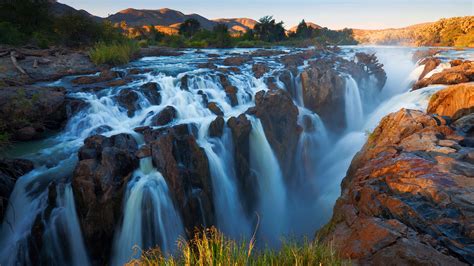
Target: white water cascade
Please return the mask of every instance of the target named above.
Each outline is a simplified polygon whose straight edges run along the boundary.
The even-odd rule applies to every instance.
[[[112,259],[114,265],[122,265],[135,257],[131,255],[140,256],[140,252],[135,252],[132,249],[134,246],[144,250],[158,246],[164,254],[171,254],[177,247],[177,241],[184,231],[180,217],[172,202],[168,187],[162,175],[154,168],[150,157],[140,159],[140,168],[136,170],[131,181],[129,182],[124,202],[125,202],[123,223],[116,237],[114,255]]]
[[[364,117],[364,113],[362,105],[361,92],[360,94],[358,83],[350,76],[346,76],[345,102],[345,111],[347,128],[349,132],[358,129],[362,125]]]
[[[259,190],[259,214],[260,218],[259,235],[262,241],[269,244],[278,245],[279,239],[286,227],[286,223],[285,210],[287,209],[286,202],[286,191],[281,171],[278,162],[270,145],[267,140],[260,120],[256,118],[248,117],[252,124],[252,130],[250,134],[250,163],[251,170],[255,172]]]

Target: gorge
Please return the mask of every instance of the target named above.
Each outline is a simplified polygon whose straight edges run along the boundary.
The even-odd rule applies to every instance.
[[[178,237],[191,238],[196,227],[216,227],[226,235],[236,239],[250,239],[256,231],[256,246],[278,248],[282,238],[313,236],[335,246],[344,257],[362,263],[382,263],[395,256],[399,263],[420,263],[431,259],[434,264],[474,264],[473,207],[474,146],[472,137],[474,96],[474,50],[439,49],[430,54],[428,48],[343,46],[322,48],[220,49],[186,49],[174,54],[148,55],[123,66],[67,76],[25,87],[22,96],[2,87],[2,114],[10,118],[26,114],[44,122],[42,126],[4,118],[19,140],[30,140],[5,151],[5,159],[0,160],[1,174],[12,182],[1,184],[2,199],[0,237],[0,264],[91,265],[121,265],[140,255],[132,249],[137,246],[144,250],[158,246],[165,253],[173,253]]]

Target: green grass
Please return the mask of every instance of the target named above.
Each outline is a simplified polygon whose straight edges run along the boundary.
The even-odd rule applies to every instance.
[[[103,65],[105,64],[113,66],[125,64],[129,62],[133,57],[133,56],[139,49],[138,43],[131,41],[126,42],[114,43],[109,44],[101,42],[97,43],[89,52],[90,57],[93,63],[97,65]]]
[[[335,251],[330,247],[316,242],[306,241],[302,243],[291,242],[284,242],[282,246],[279,250],[266,249],[262,250],[256,250],[254,238],[248,244],[244,243],[239,243],[226,237],[214,228],[196,233],[194,239],[187,241],[181,239],[178,243],[178,252],[172,257],[163,256],[159,249],[154,249],[142,252],[140,259],[130,261],[127,265],[144,265],[148,266],[165,265],[256,265],[349,265],[349,261],[345,261],[338,257]]]

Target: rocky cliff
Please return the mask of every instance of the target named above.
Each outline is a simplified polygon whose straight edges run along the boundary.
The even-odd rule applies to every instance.
[[[342,183],[342,193],[337,201],[331,221],[318,233],[318,237],[327,243],[331,243],[343,257],[351,259],[362,264],[387,265],[462,265],[474,263],[474,219],[472,202],[474,201],[474,114],[472,110],[474,103],[474,84],[464,84],[446,88],[438,92],[432,96],[427,113],[404,109],[386,116],[369,136],[367,142],[354,159]]]

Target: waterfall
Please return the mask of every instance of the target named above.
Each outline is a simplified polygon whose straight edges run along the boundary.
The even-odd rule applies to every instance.
[[[351,131],[358,129],[362,125],[364,116],[363,112],[361,96],[357,82],[350,76],[346,76],[345,100],[345,106],[346,122],[348,130]]]
[[[273,245],[278,244],[279,238],[286,227],[285,218],[286,202],[286,191],[280,167],[270,145],[267,140],[261,123],[259,119],[252,117],[248,117],[252,124],[252,129],[250,135],[250,165],[256,176],[258,185],[259,208],[258,209],[261,220],[259,230],[259,235],[264,242]]]
[[[116,237],[114,250],[112,260],[114,265],[122,265],[132,259],[132,255],[140,256],[140,252],[134,254],[133,247],[135,246],[142,250],[159,246],[164,254],[172,253],[176,248],[178,237],[184,235],[183,226],[179,215],[172,202],[168,187],[163,177],[157,170],[153,168],[151,158],[147,157],[140,160],[140,168],[136,170],[131,181],[129,182],[124,202],[124,214],[123,223]]]

